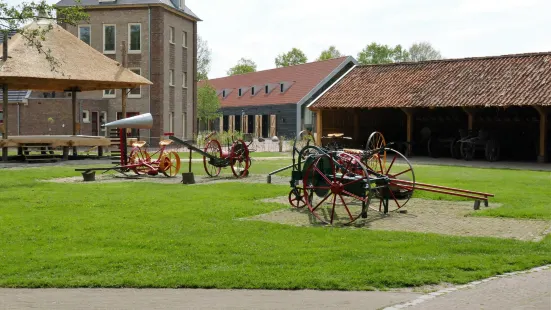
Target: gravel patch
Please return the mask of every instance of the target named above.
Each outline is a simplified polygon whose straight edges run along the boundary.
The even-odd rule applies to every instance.
[[[546,235],[550,233],[551,221],[501,218],[473,217],[473,202],[459,202],[413,199],[407,205],[407,213],[393,213],[386,215],[370,210],[367,219],[359,219],[352,225],[343,229],[364,229],[390,231],[402,231],[424,233],[433,233],[445,235],[481,237],[491,237],[512,239],[526,241],[541,241]],[[317,219],[310,214],[308,207],[299,210],[290,208],[248,218],[246,220],[263,221],[303,227],[319,226]],[[276,203],[288,205],[288,196],[284,196],[273,199],[266,199],[261,202]],[[490,208],[498,208],[499,204],[491,203]]]

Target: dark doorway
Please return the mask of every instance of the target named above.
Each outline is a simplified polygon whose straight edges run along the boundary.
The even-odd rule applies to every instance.
[[[234,131],[237,131],[242,132],[242,121],[241,115],[235,115],[234,127]]]
[[[247,126],[248,132],[246,133],[254,134],[255,126],[255,115],[248,115],[247,120],[248,125]]]
[[[99,136],[99,121],[98,123],[99,116],[98,112],[92,112],[91,115],[92,132],[92,136]]]
[[[270,116],[268,115],[262,115],[262,137],[268,138],[270,127]]]
[[[228,131],[229,129],[229,117],[228,115],[224,115],[223,118],[223,131]]]

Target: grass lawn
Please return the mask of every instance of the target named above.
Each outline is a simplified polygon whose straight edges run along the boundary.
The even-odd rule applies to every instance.
[[[258,203],[258,199],[281,196],[288,194],[288,186],[230,183],[193,187],[142,183],[64,184],[39,182],[43,179],[80,175],[68,166],[22,170],[0,170],[0,287],[173,287],[362,290],[415,286],[445,282],[463,283],[510,271],[521,270],[551,263],[551,236],[538,243],[489,238],[456,237],[427,234],[347,229],[294,227],[263,222],[243,221],[239,219],[287,207],[278,204]],[[481,215],[551,219],[551,173],[519,171],[420,166],[415,171],[419,181],[496,193],[495,201],[505,204],[501,209],[477,213]],[[251,173],[266,173],[288,164],[289,161],[254,162]],[[421,193],[418,197],[442,199],[442,195]],[[203,174],[200,163],[195,163],[195,174]]]

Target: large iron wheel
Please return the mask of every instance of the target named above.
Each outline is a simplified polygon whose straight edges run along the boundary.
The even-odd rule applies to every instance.
[[[379,132],[375,131],[369,136],[366,146],[366,151],[369,152],[378,149],[385,148],[386,144],[386,141],[383,134]],[[386,149],[382,149],[381,151],[366,159],[364,163],[367,167],[374,171],[377,171],[379,159],[380,159],[384,166],[386,163]]]
[[[238,140],[233,143],[230,154],[230,163],[232,171],[235,177],[242,178],[248,176],[248,170],[250,166],[251,161],[248,148],[243,140]]]
[[[151,157],[147,151],[143,149],[139,148],[132,150],[129,157],[128,165],[131,165],[136,166],[130,169],[137,175],[142,175],[147,174],[150,169],[149,167],[144,164],[144,163],[151,164]]]
[[[289,192],[288,198],[290,205],[294,208],[301,209],[307,205],[304,196],[304,190],[303,188],[295,187]],[[310,192],[310,196],[311,194],[313,192]]]
[[[222,149],[219,142],[216,140],[210,140],[205,147],[204,152],[210,154],[214,158],[219,160],[222,156]],[[221,171],[221,167],[214,166],[210,163],[211,159],[203,155],[203,160],[205,172],[211,177],[217,177]]]
[[[358,158],[345,153],[338,154],[340,159],[348,157],[343,166],[339,165],[334,157],[337,153],[331,153],[318,156],[305,167],[303,179],[304,193],[304,199],[311,213],[320,221],[325,224],[336,225],[347,225],[354,222],[365,212],[370,200],[370,186],[368,180],[368,171]]]
[[[178,173],[180,169],[181,165],[180,157],[179,156],[177,152],[171,151],[161,157],[159,161],[159,170],[167,177],[175,177]]]
[[[476,147],[475,143],[470,141],[464,141],[462,142],[461,143],[461,154],[464,160],[465,160],[469,161],[473,159],[475,155]]]
[[[492,162],[498,161],[500,156],[500,146],[498,141],[493,139],[486,141],[485,150],[485,157],[487,161]]]
[[[388,157],[387,167],[382,167],[382,161],[379,170],[384,171],[377,176],[371,176],[374,178],[387,177],[388,184],[383,183],[384,178],[377,182],[373,190],[377,199],[372,199],[370,208],[374,209],[380,212],[384,212],[384,203],[388,201],[388,212],[392,212],[397,211],[404,207],[410,200],[413,195],[415,188],[415,176],[413,168],[410,162],[404,155],[397,151],[392,149],[387,149],[387,159]]]

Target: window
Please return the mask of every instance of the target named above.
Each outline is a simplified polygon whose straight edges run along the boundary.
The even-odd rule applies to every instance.
[[[183,31],[183,41],[182,46],[186,48],[188,47],[187,40],[188,40],[188,36],[186,31]]]
[[[107,121],[107,112],[103,111],[101,111],[100,115],[100,119],[99,121],[101,125],[105,124]]]
[[[90,114],[88,110],[83,110],[82,115],[82,119],[83,123],[90,123]]]
[[[227,97],[226,96],[226,90],[223,90],[222,95],[223,98]]]
[[[282,82],[280,85],[280,92],[282,92],[283,94],[284,90],[284,85]]]
[[[169,133],[174,133],[173,129],[174,119],[174,112],[170,112],[169,125]]]
[[[131,89],[128,95],[128,98],[141,98],[141,88],[139,85],[138,87]],[[141,75],[141,68],[130,68],[129,70],[138,75]]]
[[[103,25],[103,50],[104,54],[114,54],[116,51],[115,47],[116,37],[116,26],[114,25]]]
[[[137,53],[141,52],[141,24],[137,23],[130,23],[128,26],[129,32],[128,30],[129,40],[129,52],[133,53]]]
[[[238,94],[241,98],[242,95],[242,89],[239,89]]]
[[[268,94],[269,92],[269,87],[267,84],[265,87],[265,93]]]
[[[187,88],[187,83],[188,85],[187,78],[187,72],[183,72],[183,88]]]
[[[254,97],[255,93],[255,87],[252,87],[251,92],[251,93]]]
[[[175,70],[171,69],[169,71],[169,84],[170,86],[174,86],[174,71]]]
[[[104,90],[103,94],[103,98],[116,98],[116,94],[115,89],[110,89],[108,90]]]
[[[79,39],[86,43],[86,44],[91,45],[91,26],[89,25],[82,25],[78,27],[78,35]]]
[[[175,32],[174,27],[169,27],[169,41],[172,45],[173,44],[175,43],[174,39],[175,41]]]
[[[175,3],[176,8],[178,8],[182,10],[184,9],[185,5],[185,0],[176,0]]]

